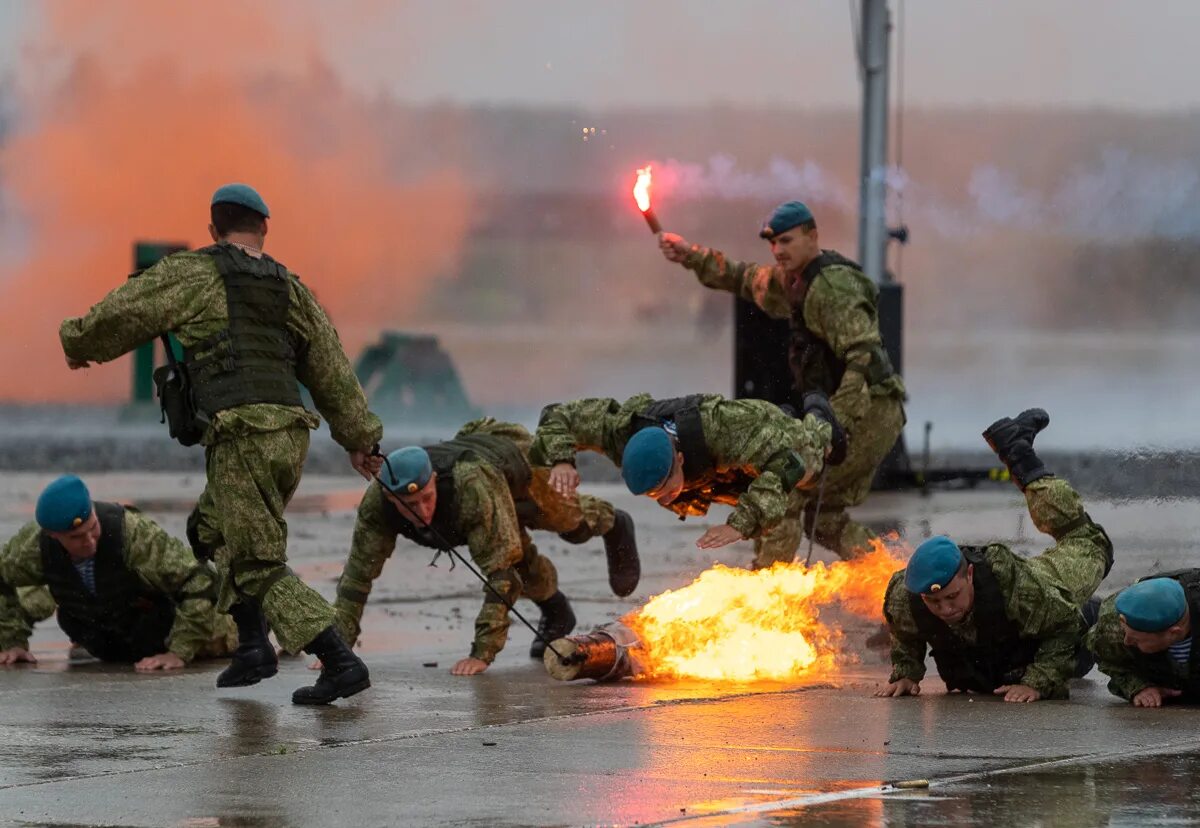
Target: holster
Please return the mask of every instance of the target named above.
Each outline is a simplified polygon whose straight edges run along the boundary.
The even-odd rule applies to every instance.
[[[198,410],[188,372],[186,366],[176,360],[169,339],[164,335],[162,339],[167,355],[168,363],[154,370],[153,378],[162,413],[162,421],[167,423],[170,436],[184,446],[192,446],[200,443],[209,423],[208,417]]]

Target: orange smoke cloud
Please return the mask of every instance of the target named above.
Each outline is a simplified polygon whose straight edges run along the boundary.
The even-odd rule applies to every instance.
[[[381,328],[403,325],[434,278],[454,271],[471,199],[463,177],[449,169],[402,180],[395,173],[402,150],[381,132],[374,106],[346,89],[319,55],[316,12],[309,6],[281,2],[184,4],[153,2],[94,3],[74,0],[50,4],[21,65],[22,77],[44,77],[48,66],[63,68],[47,89],[23,87],[18,124],[0,150],[0,175],[19,221],[29,228],[21,259],[0,251],[0,399],[28,401],[119,401],[129,393],[128,359],[80,373],[66,370],[56,332],[61,318],[78,315],[123,280],[131,268],[131,244],[136,239],[178,241],[197,246],[207,243],[208,198],[222,182],[243,181],[258,187],[273,210],[267,249],[301,276],[328,309],[352,355]],[[356,6],[318,24],[349,28],[363,12]]]

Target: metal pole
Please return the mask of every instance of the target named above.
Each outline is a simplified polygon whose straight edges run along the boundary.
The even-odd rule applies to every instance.
[[[865,274],[879,283],[887,282],[886,263],[887,233],[885,209],[887,157],[890,16],[887,0],[861,0],[861,60],[862,96],[859,246],[858,256]]]

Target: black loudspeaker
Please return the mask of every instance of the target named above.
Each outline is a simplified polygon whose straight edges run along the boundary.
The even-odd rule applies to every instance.
[[[791,401],[791,376],[788,361],[789,320],[773,319],[752,303],[735,298],[734,319],[734,397],[763,399],[779,404]],[[903,286],[893,281],[880,285],[879,300],[880,328],[884,346],[896,371],[902,375]],[[911,484],[912,473],[903,433],[880,467],[873,488],[888,489]]]

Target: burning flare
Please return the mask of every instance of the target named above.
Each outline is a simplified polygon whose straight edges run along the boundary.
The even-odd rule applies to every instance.
[[[767,570],[752,571],[717,565],[701,574],[691,585],[653,597],[644,607],[621,619],[640,639],[637,656],[638,677],[653,678],[695,678],[733,681],[794,680],[831,673],[843,660],[841,630],[822,621],[820,610],[836,606],[867,619],[880,620],[884,594],[891,575],[905,563],[881,542],[873,541],[874,550],[862,558],[806,568],[802,563],[778,564]]]
[[[651,201],[650,192],[652,184],[651,165],[636,170],[636,180],[633,190],[634,199],[653,233],[657,234],[661,232],[662,228],[656,216],[651,207]]]

